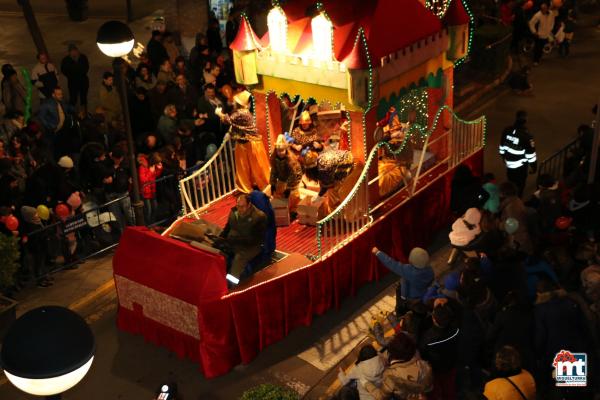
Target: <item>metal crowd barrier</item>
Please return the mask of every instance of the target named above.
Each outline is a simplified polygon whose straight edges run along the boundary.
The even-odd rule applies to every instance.
[[[582,138],[579,137],[568,144],[548,158],[541,162],[538,168],[538,177],[544,174],[548,174],[557,180],[561,180],[566,177],[569,171],[566,170],[568,169],[567,160],[573,156],[578,156],[582,164],[585,160],[588,151],[581,152],[582,148]],[[579,152],[583,153],[577,155]]]
[[[56,220],[27,235],[28,241],[33,240],[43,244],[40,249],[43,254],[33,254],[28,250],[28,246],[24,246],[23,263],[26,270],[33,271],[33,262],[42,258],[44,262],[43,270],[45,275],[51,274],[71,267],[80,262],[99,255],[116,247],[126,226],[135,225],[135,219],[130,196],[128,193],[99,205],[89,201],[90,197],[82,204],[81,211],[62,220]],[[169,174],[156,179],[156,199],[158,204],[157,217],[146,225],[151,227],[170,223],[181,215],[182,207],[178,190],[178,183],[180,178],[194,172],[202,166],[198,165],[187,169],[178,174]],[[62,257],[65,262],[59,262]],[[71,254],[73,247],[75,251]]]

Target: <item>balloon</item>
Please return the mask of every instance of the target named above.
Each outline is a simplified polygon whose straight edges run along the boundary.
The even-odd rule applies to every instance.
[[[57,216],[64,219],[70,215],[70,210],[68,206],[64,204],[60,203],[62,204],[58,204],[55,208],[55,212]]]
[[[18,219],[12,215],[10,215],[5,218],[4,223],[7,229],[11,231],[15,231],[18,229],[19,223]]]
[[[74,210],[80,207],[82,202],[80,196],[78,192],[73,192],[69,197],[67,200],[67,204]]]
[[[509,219],[508,217],[504,223],[504,228],[506,232],[510,235],[514,234],[517,231],[519,227],[519,221],[514,218],[510,217]]]
[[[522,9],[525,10],[529,10],[534,7],[533,6],[534,4],[532,0],[529,0],[522,5]]]
[[[36,209],[38,215],[40,219],[45,220],[45,221],[49,219],[50,215],[50,212],[46,205],[39,205]]]
[[[564,216],[560,216],[555,222],[555,225],[557,229],[561,230],[565,230],[569,228],[570,227],[572,222],[572,218]]]

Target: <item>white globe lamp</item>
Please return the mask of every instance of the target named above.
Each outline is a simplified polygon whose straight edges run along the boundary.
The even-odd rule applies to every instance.
[[[23,392],[38,396],[44,396],[48,399],[60,399],[60,394],[68,390],[80,382],[89,370],[93,362],[95,350],[95,341],[92,331],[83,318],[67,308],[55,306],[46,306],[29,311],[15,321],[6,334],[0,352],[0,364],[8,380]]]

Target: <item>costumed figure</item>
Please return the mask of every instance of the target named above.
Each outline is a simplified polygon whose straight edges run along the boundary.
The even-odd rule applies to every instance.
[[[311,117],[308,111],[303,111],[300,116],[299,122],[299,126],[292,130],[291,137],[293,140],[292,149],[299,155],[304,149],[311,149],[318,152],[323,149],[322,141],[317,129],[313,122]]]
[[[389,195],[403,185],[407,185],[411,178],[411,173],[410,169],[413,159],[413,142],[406,136],[410,134],[409,129],[416,118],[416,114],[413,110],[409,114],[409,121],[405,123],[401,123],[396,109],[392,106],[384,119],[378,122],[378,125],[381,129],[383,133],[381,139],[387,141],[390,146],[383,146],[380,150],[378,165],[379,183],[379,192],[381,196]],[[402,150],[397,154],[393,153],[404,146]]]
[[[254,123],[254,119],[249,107],[251,94],[247,90],[234,95],[235,108],[233,112],[229,115],[223,113],[221,108],[215,109],[215,114],[219,116],[223,122],[230,125],[230,133],[235,145],[236,184],[239,190],[248,193],[252,191],[254,186],[258,187],[261,191],[265,189],[269,181],[269,159],[261,138]]]
[[[272,155],[270,161],[271,169],[270,178],[271,192],[274,197],[283,197],[289,199],[289,208],[291,213],[295,212],[299,201],[299,187],[302,177],[302,168],[294,155],[289,150],[289,144],[285,136],[280,134],[277,138],[275,145],[275,150]]]
[[[341,150],[330,150],[319,153],[313,150],[308,150],[304,156],[304,162],[306,175],[311,179],[319,182],[320,187],[319,196],[322,197],[327,193],[327,207],[329,211],[334,210],[341,202],[344,198],[343,184],[353,171],[354,165],[354,159],[351,151]]]

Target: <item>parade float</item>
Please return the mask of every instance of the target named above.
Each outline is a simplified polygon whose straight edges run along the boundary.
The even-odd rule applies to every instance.
[[[284,338],[294,327],[310,325],[314,316],[339,307],[343,299],[383,273],[369,250],[375,245],[402,260],[414,245],[426,246],[435,232],[448,223],[451,179],[456,165],[467,164],[477,173],[482,172],[482,151],[485,139],[485,118],[465,122],[452,111],[454,67],[468,55],[470,11],[461,0],[423,3],[418,0],[332,0],[318,3],[308,0],[290,0],[283,4],[275,2],[268,16],[268,33],[258,38],[246,16],[242,16],[237,37],[231,45],[237,81],[251,90],[254,121],[268,155],[274,151],[278,135],[296,129],[295,120],[308,110],[320,136],[337,136],[340,149],[352,154],[352,171],[337,187],[334,198],[331,188],[325,195],[325,205],[315,205],[310,185],[303,182],[301,201],[316,213],[313,221],[297,219],[277,230],[277,258],[233,290],[227,290],[225,258],[217,252],[174,239],[171,233],[180,221],[201,219],[223,227],[237,194],[235,148],[228,136],[213,157],[195,173],[179,182],[184,216],[162,235],[139,227],[126,230],[114,258],[114,274],[119,301],[118,326],[124,331],[143,335],[147,340],[198,362],[205,377],[222,375],[240,363],[249,363],[265,347]]]

